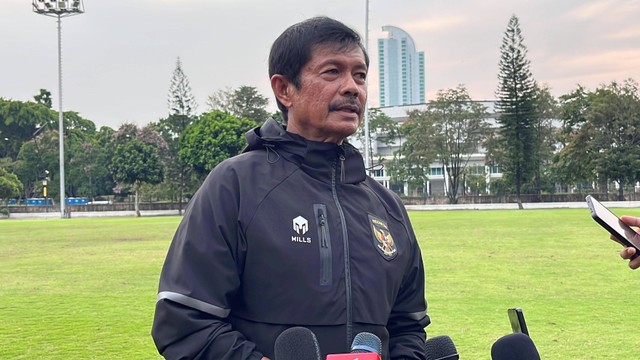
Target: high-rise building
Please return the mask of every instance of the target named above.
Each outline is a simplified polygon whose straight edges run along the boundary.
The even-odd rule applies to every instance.
[[[425,102],[425,81],[424,52],[417,52],[413,40],[409,34],[396,26],[383,26],[382,30],[388,32],[388,37],[384,39],[378,39],[379,88],[379,101],[381,107],[418,104]]]

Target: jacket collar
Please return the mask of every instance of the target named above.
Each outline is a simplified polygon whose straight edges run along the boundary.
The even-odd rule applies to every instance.
[[[269,118],[262,126],[253,129],[246,133],[248,145],[243,152],[267,149],[267,159],[273,160],[275,154],[275,159],[282,157],[286,160],[295,163],[305,172],[317,179],[327,182],[331,181],[332,171],[335,165],[336,182],[357,183],[364,181],[366,176],[363,160],[358,150],[346,141],[341,145],[325,142],[320,142],[308,140],[299,135],[287,132],[285,127],[274,120]],[[270,151],[275,151],[274,155],[270,155]]]

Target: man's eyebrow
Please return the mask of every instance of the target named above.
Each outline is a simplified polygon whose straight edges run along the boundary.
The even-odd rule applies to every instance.
[[[340,60],[334,59],[327,59],[321,62],[320,62],[319,66],[331,66],[329,65],[337,66],[341,66],[345,64],[345,62]],[[365,62],[360,62],[354,67],[361,68],[367,70],[368,70],[368,68]]]

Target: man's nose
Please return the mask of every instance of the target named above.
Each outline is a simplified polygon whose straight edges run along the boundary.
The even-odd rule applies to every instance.
[[[355,78],[351,74],[344,77],[341,89],[341,95],[348,96],[358,97],[364,90]]]

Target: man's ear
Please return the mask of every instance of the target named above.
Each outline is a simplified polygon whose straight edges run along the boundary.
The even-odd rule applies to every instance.
[[[276,74],[271,77],[271,86],[274,94],[278,101],[283,104],[286,108],[290,108],[292,104],[291,94],[293,85],[284,75]]]

